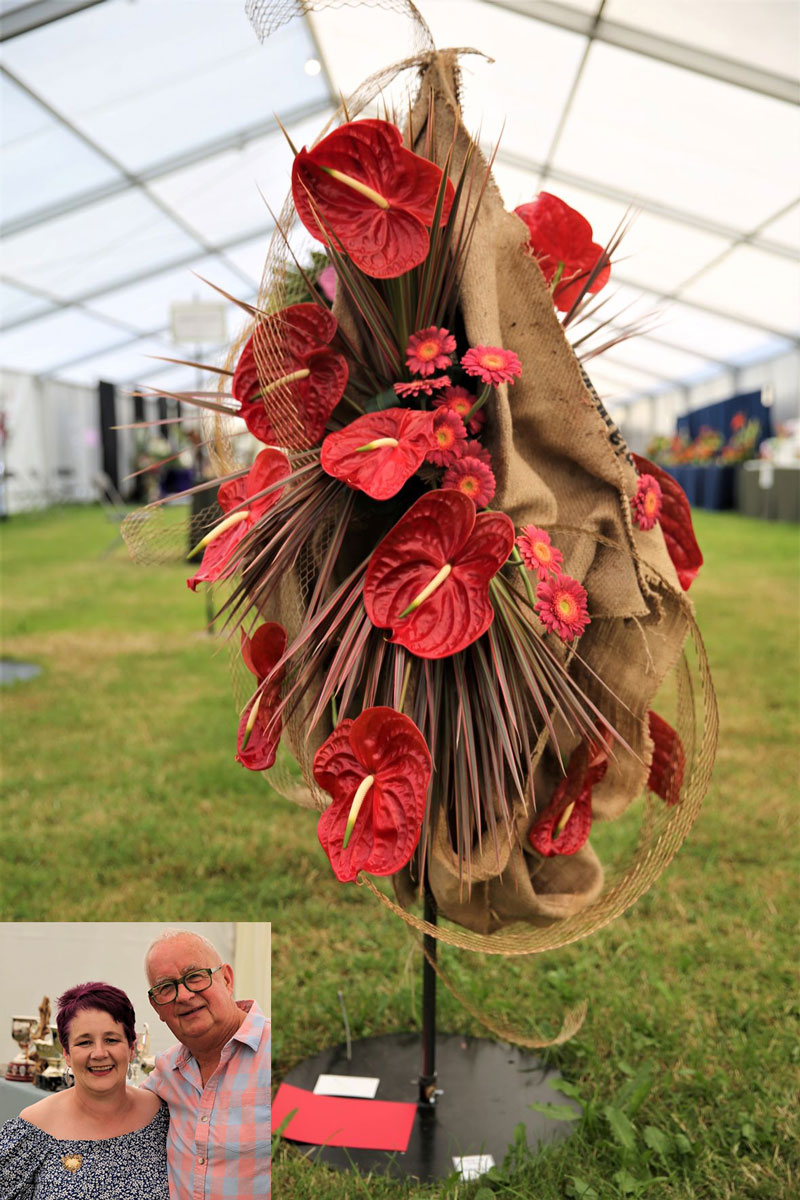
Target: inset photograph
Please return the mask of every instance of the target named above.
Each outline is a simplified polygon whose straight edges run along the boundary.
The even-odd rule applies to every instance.
[[[0,953],[7,968],[0,983],[0,1028],[6,1031],[0,1066],[0,1191],[3,1200],[81,1197],[87,1200],[183,1200],[234,1196],[241,1200],[270,1197],[271,1176],[270,1078],[271,1074],[270,931],[269,923],[97,923],[8,923],[0,926]]]

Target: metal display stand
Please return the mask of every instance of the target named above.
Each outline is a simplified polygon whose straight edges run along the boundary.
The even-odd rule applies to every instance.
[[[528,1146],[533,1150],[541,1144],[563,1140],[571,1131],[572,1122],[554,1121],[529,1107],[534,1103],[568,1105],[580,1113],[580,1106],[548,1085],[560,1075],[544,1065],[534,1054],[506,1043],[436,1031],[436,938],[424,935],[422,1015],[422,1034],[406,1033],[364,1039],[325,1050],[295,1067],[286,1077],[287,1083],[312,1091],[319,1074],[377,1077],[380,1081],[375,1099],[416,1103],[418,1107],[406,1153],[296,1144],[313,1160],[341,1170],[360,1169],[402,1178],[412,1177],[424,1182],[443,1178],[456,1171],[484,1173],[492,1163],[485,1160],[462,1164],[461,1160],[488,1156],[500,1166],[520,1124],[524,1126]],[[435,925],[436,915],[433,898],[425,891],[425,919]],[[414,1062],[418,1062],[421,1048],[421,1070],[415,1079]]]

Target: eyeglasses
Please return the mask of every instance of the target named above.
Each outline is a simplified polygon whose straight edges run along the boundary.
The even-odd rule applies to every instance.
[[[214,968],[194,968],[178,979],[162,981],[147,991],[149,996],[156,1005],[164,1005],[175,1000],[178,993],[178,989],[181,984],[190,991],[195,993],[205,991],[212,985],[212,977],[224,964]]]

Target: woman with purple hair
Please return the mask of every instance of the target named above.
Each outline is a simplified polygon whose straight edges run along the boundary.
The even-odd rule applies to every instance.
[[[168,1111],[153,1092],[127,1085],[127,1073],[135,1048],[135,1013],[127,994],[110,984],[95,982],[74,986],[58,999],[57,1030],[67,1064],[74,1078],[74,1087],[45,1097],[0,1127],[0,1197],[7,1200],[169,1200],[166,1153],[166,1139],[169,1121]]]

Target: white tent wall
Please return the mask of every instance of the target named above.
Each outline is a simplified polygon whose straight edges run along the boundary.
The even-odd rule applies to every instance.
[[[98,494],[94,480],[101,467],[101,448],[98,427],[98,389],[3,370],[0,374],[0,411],[4,412],[7,437],[2,452],[6,477],[5,502],[9,513],[47,507],[53,503],[94,500]]]
[[[0,981],[0,1061],[7,1063],[17,1051],[9,1033],[12,1015],[35,1016],[43,996],[48,995],[54,1022],[57,997],[75,984],[96,980],[110,982],[126,991],[135,1009],[137,1033],[141,1033],[145,1021],[149,1024],[152,1053],[158,1053],[172,1046],[176,1040],[149,1004],[143,962],[148,946],[169,924],[152,922],[132,923],[5,923],[0,929],[0,951],[6,968]],[[179,928],[199,932],[211,940],[224,960],[233,965],[236,999],[256,999],[265,1014],[270,1012],[269,973],[269,925],[219,922],[190,924],[180,923]]]

